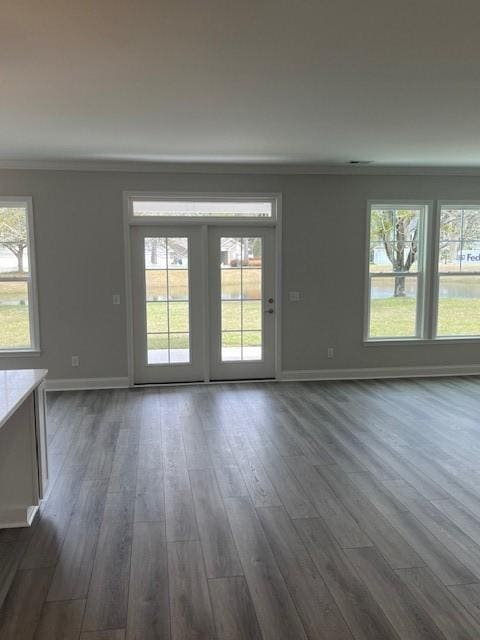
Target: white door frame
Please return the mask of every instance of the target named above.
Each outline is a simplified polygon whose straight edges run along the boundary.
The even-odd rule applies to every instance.
[[[236,226],[271,226],[275,228],[276,311],[275,316],[275,332],[276,336],[275,357],[275,379],[280,378],[282,353],[282,194],[274,192],[265,193],[193,192],[137,191],[123,191],[124,246],[125,264],[125,287],[128,377],[130,387],[136,386],[134,380],[133,300],[132,287],[131,227],[139,225],[156,226],[201,226],[204,248],[208,253],[208,227],[218,225],[235,227]],[[249,201],[271,201],[274,214],[272,219],[261,217],[240,217],[236,218],[222,217],[187,217],[133,216],[132,204],[135,199],[211,201],[230,201],[234,202]],[[204,383],[210,383],[210,367],[208,349],[205,349]],[[208,317],[204,317],[206,325],[208,327]],[[207,331],[204,340],[208,340]]]

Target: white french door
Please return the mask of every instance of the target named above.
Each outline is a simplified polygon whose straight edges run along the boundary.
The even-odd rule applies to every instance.
[[[204,380],[204,342],[202,256],[200,227],[138,226],[131,229],[133,333],[135,383],[159,383]]]
[[[228,225],[224,226],[182,225],[177,226],[145,225],[131,228],[132,300],[134,383],[139,384],[215,380],[227,380],[269,378],[275,376],[275,229],[271,227]]]
[[[266,378],[275,377],[275,232],[274,228],[244,227],[231,227],[211,227],[209,233],[209,250],[210,324],[210,379],[215,380]]]

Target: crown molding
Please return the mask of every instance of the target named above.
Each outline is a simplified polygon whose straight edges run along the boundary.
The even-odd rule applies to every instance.
[[[224,174],[259,174],[282,175],[381,175],[389,176],[412,175],[437,176],[480,176],[480,166],[457,167],[435,166],[371,165],[355,165],[300,163],[234,163],[228,162],[204,163],[128,161],[70,160],[0,160],[0,170],[77,171],[92,172],[169,173]]]

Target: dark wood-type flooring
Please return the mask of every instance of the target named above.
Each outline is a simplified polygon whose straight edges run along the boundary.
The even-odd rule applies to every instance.
[[[252,383],[49,394],[50,489],[32,528],[0,531],[0,636],[1,640],[305,640],[463,640],[480,638],[480,378],[322,383]]]

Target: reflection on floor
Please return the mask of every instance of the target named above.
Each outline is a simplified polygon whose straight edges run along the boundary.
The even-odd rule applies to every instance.
[[[0,593],[14,579],[0,613],[1,640],[160,639],[337,640],[471,639],[480,638],[480,474],[479,379],[459,379],[375,382],[233,384],[50,394],[49,440],[52,481],[49,495],[32,529],[0,531]]]

